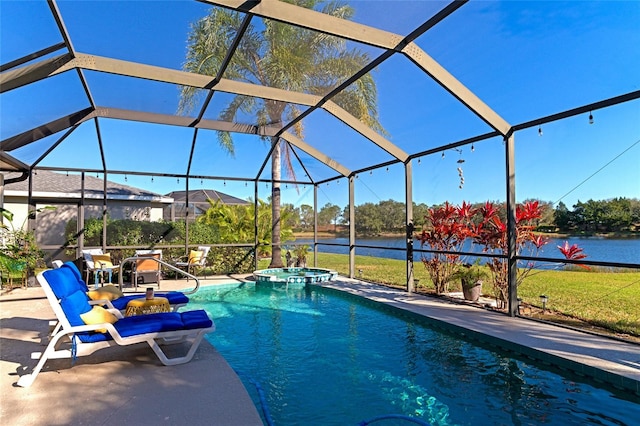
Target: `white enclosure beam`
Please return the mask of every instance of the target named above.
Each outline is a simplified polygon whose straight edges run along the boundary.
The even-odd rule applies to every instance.
[[[223,92],[266,99],[307,106],[315,106],[321,102],[321,97],[298,92],[225,79],[222,79],[212,87],[213,77],[181,71],[108,58],[78,53],[76,58],[63,65],[57,72],[62,72],[74,67],[134,77],[175,84],[195,87],[203,89],[213,89]],[[400,161],[406,161],[409,155],[367,126],[332,101],[327,101],[321,107],[325,110]]]
[[[403,49],[403,53],[408,57],[419,67],[446,90],[495,130],[504,136],[510,132],[511,126],[502,118],[472,92],[467,88],[430,56],[414,43],[410,43]]]
[[[439,84],[503,136],[508,134],[511,126],[433,59],[413,42],[402,46],[403,36],[347,20],[335,17],[302,7],[279,1],[267,1],[257,2],[241,0],[206,0],[209,3],[250,13],[265,18],[272,19],[369,45],[384,49],[403,53]]]
[[[386,49],[394,49],[403,38],[396,34],[361,24],[329,15],[309,9],[284,2],[270,0],[264,1],[226,0],[204,0],[208,3],[237,10],[245,13],[249,12],[257,16],[275,20],[333,35],[350,40]]]
[[[291,144],[297,147],[312,157],[328,166],[345,177],[350,175],[351,171],[337,162],[303,141],[293,134],[288,132],[284,132],[279,136],[283,139],[287,141]]]

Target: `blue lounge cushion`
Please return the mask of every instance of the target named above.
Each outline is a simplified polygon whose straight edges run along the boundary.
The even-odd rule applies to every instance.
[[[122,337],[126,337],[134,335],[156,332],[160,332],[180,330],[184,328],[180,313],[174,312],[162,313],[139,315],[123,318],[114,325]]]
[[[48,270],[43,273],[56,297],[60,300],[60,305],[71,325],[76,326],[84,325],[84,321],[81,319],[80,315],[90,311],[91,307],[88,302],[88,297],[79,284],[73,272],[68,268],[60,268],[53,270]]]
[[[126,337],[146,333],[163,332],[211,327],[213,323],[204,310],[195,310],[181,313],[175,312],[140,315],[123,318],[117,321],[114,325],[122,337]],[[80,340],[87,343],[100,341],[111,340],[112,338],[109,333],[91,333],[78,333]]]
[[[173,291],[169,291],[171,292],[155,293],[155,297],[162,297],[167,298],[170,305],[185,304],[189,302],[189,298],[181,292]],[[121,310],[126,309],[126,304],[131,300],[138,299],[144,296],[136,293],[136,295],[128,295],[112,300],[111,302],[116,309]]]
[[[204,310],[194,310],[190,311],[182,312],[181,316],[183,323],[184,329],[190,329],[207,328],[213,325],[212,321]]]
[[[81,286],[82,287],[87,288],[86,284],[82,278],[81,272],[78,269],[75,263],[69,261],[64,263],[61,267],[67,269],[72,272],[74,276]]]
[[[61,299],[60,305],[71,326],[79,326],[85,324],[80,315],[89,312],[92,308],[87,299],[87,295],[81,290],[76,290],[75,292],[68,296]]]
[[[52,290],[58,299],[63,299],[81,289],[78,282],[70,268],[61,268],[45,271],[43,274],[50,286]]]

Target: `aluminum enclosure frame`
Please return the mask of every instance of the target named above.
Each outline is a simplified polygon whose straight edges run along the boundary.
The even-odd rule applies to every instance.
[[[359,173],[402,162],[405,169],[405,191],[407,240],[413,229],[412,194],[412,159],[499,136],[505,140],[505,193],[507,202],[509,237],[509,251],[505,254],[509,262],[509,313],[515,316],[517,307],[515,280],[517,257],[515,251],[515,132],[640,98],[640,90],[581,106],[515,125],[509,123],[412,41],[464,6],[467,0],[453,1],[406,36],[392,33],[279,1],[207,0],[202,2],[235,10],[246,15],[242,25],[230,47],[222,68],[215,77],[77,52],[69,35],[55,0],[48,0],[49,7],[64,41],[0,66],[0,94],[62,73],[73,72],[78,74],[90,106],[4,140],[0,141],[0,171],[21,171],[27,176],[39,168],[39,163],[83,123],[92,120],[95,124],[102,162],[102,170],[76,169],[82,172],[102,172],[106,184],[107,174],[150,174],[143,172],[109,169],[105,159],[99,122],[103,119],[126,120],[193,128],[193,135],[187,168],[182,175],[166,174],[185,178],[187,191],[189,178],[197,177],[211,179],[244,180],[221,176],[193,176],[190,170],[199,129],[251,134],[285,141],[336,172],[336,177],[310,183],[314,185],[314,210],[317,215],[317,185],[346,177],[349,181],[349,269],[351,278],[355,276],[354,179]],[[378,65],[398,54],[404,56],[492,129],[489,133],[416,153],[407,153],[351,115],[332,100],[334,96]],[[252,16],[271,19],[382,49],[382,55],[324,97],[224,79],[223,74]],[[208,90],[207,97],[197,118],[105,107],[96,104],[83,71],[88,70]],[[351,170],[288,131],[299,121],[317,110],[323,110],[360,134],[368,141],[390,155],[392,160],[357,170]],[[290,122],[277,125],[263,126],[202,119],[215,92],[221,92],[302,105],[309,108]],[[32,164],[25,164],[11,155],[11,151],[63,131],[63,135]],[[407,290],[413,290],[413,252],[411,244],[407,241]],[[272,147],[256,175],[245,180],[254,182],[257,201],[257,184],[272,152]],[[314,249],[317,253],[317,217],[314,229]],[[37,60],[58,51],[64,52],[56,57]],[[2,194],[5,182],[0,187]],[[106,190],[104,204],[106,210]]]

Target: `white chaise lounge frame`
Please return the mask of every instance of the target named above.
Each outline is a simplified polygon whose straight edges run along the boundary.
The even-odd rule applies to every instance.
[[[215,331],[215,322],[211,327],[195,329],[148,333],[126,337],[122,337],[114,326],[110,323],[76,326],[71,326],[57,298],[41,271],[37,277],[58,320],[58,331],[52,335],[44,352],[32,352],[31,359],[40,359],[32,373],[21,376],[16,385],[22,387],[29,387],[33,383],[48,359],[72,358],[72,349],[58,349],[58,345],[63,343],[63,338],[68,337],[71,344],[75,340],[76,352],[74,356],[78,357],[91,355],[98,350],[113,346],[124,346],[142,343],[147,343],[162,363],[167,366],[187,363],[192,359],[204,336],[208,333]],[[113,338],[112,340],[88,343],[82,342],[74,333],[99,330],[105,328]],[[174,344],[189,340],[191,344],[185,356],[168,358],[159,344]],[[94,304],[107,305],[107,309],[119,318],[123,317],[121,312],[113,307],[109,300],[97,300],[89,303]]]

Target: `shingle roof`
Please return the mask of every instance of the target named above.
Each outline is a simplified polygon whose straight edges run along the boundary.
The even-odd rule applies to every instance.
[[[79,194],[81,190],[81,181],[78,174],[74,174],[68,175],[45,170],[39,170],[33,177],[33,190],[34,194],[40,193],[57,194],[61,196],[64,194]],[[162,199],[166,202],[172,202],[162,195],[138,188],[109,181],[107,181],[107,194],[108,198],[128,198],[135,197],[139,199]],[[86,174],[84,184],[86,197],[98,195],[102,198],[103,186],[103,180]],[[28,180],[7,184],[4,186],[6,191],[28,192]],[[5,181],[12,178],[20,176],[20,173],[5,173]]]
[[[201,189],[199,190],[193,190],[189,191],[189,203],[192,204],[208,203],[209,198],[213,201],[220,201],[225,204],[230,205],[239,205],[250,204],[247,201],[212,189]],[[186,191],[175,191],[165,195],[172,198],[173,198],[175,202],[186,202]]]

